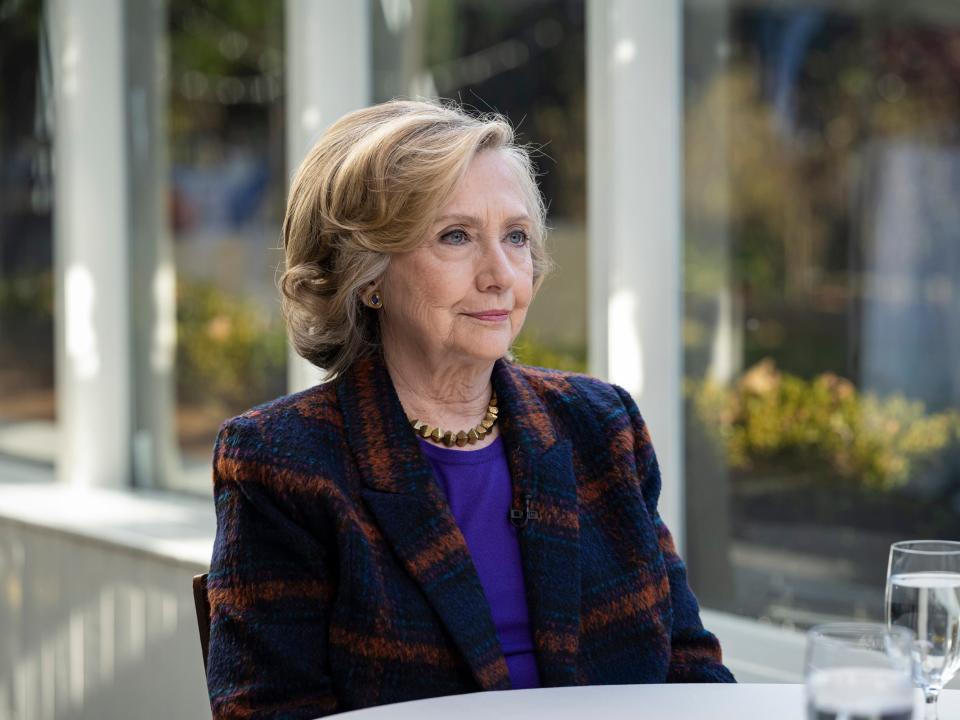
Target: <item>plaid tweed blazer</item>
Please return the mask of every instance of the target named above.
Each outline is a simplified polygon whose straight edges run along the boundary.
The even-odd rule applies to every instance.
[[[350,709],[440,695],[511,688],[508,671],[487,602],[466,545],[408,421],[380,356],[360,360],[338,380],[267,403],[225,423],[215,446],[214,477],[217,532],[208,584],[212,615],[207,678],[214,718],[312,718]],[[657,514],[660,475],[647,429],[631,397],[622,389],[586,376],[528,367],[499,360],[491,377],[501,405],[500,427],[511,472],[515,505],[529,497],[539,516],[517,530],[537,663],[542,685],[734,681],[721,662],[719,643],[700,623],[699,610],[669,532]]]

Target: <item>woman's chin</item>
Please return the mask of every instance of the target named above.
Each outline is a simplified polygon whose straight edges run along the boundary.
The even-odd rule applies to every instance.
[[[492,341],[485,343],[474,342],[467,346],[462,348],[461,355],[476,362],[493,362],[507,354],[509,347],[509,343],[500,341]]]

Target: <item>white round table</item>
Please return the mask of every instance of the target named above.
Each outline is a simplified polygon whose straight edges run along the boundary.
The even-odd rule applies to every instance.
[[[518,720],[532,718],[560,720],[806,720],[802,684],[673,684],[669,685],[622,685],[571,687],[475,693],[395,704],[344,713],[336,716],[345,720],[490,720]],[[940,719],[960,718],[960,691],[943,691],[940,700]],[[918,705],[915,720],[923,719],[922,702],[918,692]]]

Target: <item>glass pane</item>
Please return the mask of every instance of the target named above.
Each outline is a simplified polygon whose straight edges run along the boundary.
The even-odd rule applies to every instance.
[[[528,0],[505,3],[479,3],[466,0],[416,0],[410,4],[386,2],[373,3],[373,72],[375,100],[424,96],[454,99],[479,112],[495,111],[506,115],[518,132],[518,140],[541,149],[534,155],[550,211],[548,249],[557,267],[536,298],[514,350],[520,362],[581,371],[586,368],[586,197],[584,5],[582,1]]]
[[[286,341],[274,277],[281,255],[278,245],[286,192],[283,99],[283,0],[214,1],[172,0],[169,6],[170,89],[169,110],[170,203],[177,282],[176,424],[185,468],[182,479],[189,487],[208,489],[210,453],[218,427],[224,419],[286,392]]]
[[[43,3],[39,0],[0,4],[0,454],[52,463],[55,449],[54,339],[53,328],[52,116],[50,73],[44,30]]]
[[[685,283],[687,556],[695,589],[706,606],[790,626],[804,626],[836,616],[882,619],[887,549],[894,540],[918,537],[959,539],[960,527],[960,208],[960,7],[950,3],[703,2],[685,3]]]

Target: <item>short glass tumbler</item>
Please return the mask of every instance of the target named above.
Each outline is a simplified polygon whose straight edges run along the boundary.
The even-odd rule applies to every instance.
[[[915,681],[925,694],[927,720],[936,720],[939,693],[960,668],[960,543],[951,541],[915,540],[895,543],[891,546],[886,587],[886,616],[888,625],[908,628],[915,636],[913,651]]]
[[[911,653],[913,635],[908,629],[873,623],[832,623],[814,627],[808,633],[805,671],[807,714],[809,720],[912,720],[914,705]]]

